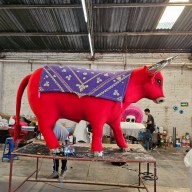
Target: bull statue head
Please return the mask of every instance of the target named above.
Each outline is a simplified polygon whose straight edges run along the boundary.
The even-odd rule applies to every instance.
[[[177,56],[173,56],[173,57],[168,58],[161,61],[155,64],[148,67],[147,70],[148,74],[154,78],[157,84],[159,84],[159,86],[162,86],[163,85],[162,78],[160,73],[157,72],[159,72],[167,65],[171,63]],[[159,97],[153,100],[154,102],[159,104],[160,103],[164,102],[165,99],[164,96],[163,97]]]
[[[175,56],[161,61],[155,64],[146,66],[140,68],[136,68],[132,73],[125,99],[125,102],[130,103],[135,103],[139,101],[140,99],[145,98],[152,100],[156,103],[160,103],[164,102],[165,99],[163,89],[163,77],[161,73],[161,70],[167,65],[173,61],[177,56]]]

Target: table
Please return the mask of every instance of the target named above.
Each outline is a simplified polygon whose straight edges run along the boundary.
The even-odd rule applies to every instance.
[[[144,125],[140,123],[133,123],[125,122],[121,122],[121,127],[123,131],[124,134],[126,135],[136,137],[134,138],[138,139],[138,135],[140,131],[144,132],[146,129]]]
[[[11,155],[23,156],[31,158],[36,158],[36,167],[35,171],[28,176],[22,183],[13,190],[12,189],[12,178],[13,162],[13,158],[11,158],[10,163],[9,186],[9,192],[14,192],[18,190],[24,183],[28,181],[33,182],[59,182],[55,180],[45,179],[38,179],[39,165],[39,158],[43,158],[52,159],[54,158],[81,161],[87,161],[110,162],[120,162],[137,163],[139,164],[138,173],[138,185],[119,184],[113,183],[107,183],[87,181],[68,180],[64,180],[65,183],[83,184],[96,185],[119,186],[136,188],[141,189],[146,189],[147,192],[149,191],[142,178],[141,171],[141,163],[150,163],[154,165],[154,192],[156,192],[156,182],[157,178],[156,173],[156,160],[139,144],[129,144],[130,152],[123,152],[118,148],[116,144],[104,144],[104,157],[94,157],[90,149],[90,144],[76,144],[71,146],[75,148],[75,156],[68,157],[64,156],[55,156],[51,154],[48,148],[45,144],[39,143],[34,142],[19,149],[12,153]],[[36,178],[31,178],[34,174]]]

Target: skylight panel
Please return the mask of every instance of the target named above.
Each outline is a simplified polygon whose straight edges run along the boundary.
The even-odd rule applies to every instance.
[[[156,28],[157,29],[171,29],[181,14],[185,7],[186,6],[167,6],[165,9],[165,10]],[[190,0],[171,0],[169,2],[187,2]]]

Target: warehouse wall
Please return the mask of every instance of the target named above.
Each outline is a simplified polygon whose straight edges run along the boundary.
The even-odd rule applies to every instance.
[[[3,95],[3,70],[4,72],[3,67],[5,65],[1,64],[0,64],[0,111],[2,111],[2,107]]]
[[[130,69],[147,64],[155,63],[165,58],[175,55],[176,54],[155,54],[151,53],[147,54],[96,54],[96,59],[91,62],[89,54],[52,53],[3,53],[6,57],[4,61],[0,63],[0,87],[1,85],[0,94],[0,111],[8,114],[15,115],[15,99],[18,86],[23,77],[32,72],[36,69],[45,65],[48,63],[58,63],[64,65],[70,65],[94,69],[115,70],[119,70]],[[164,68],[162,72],[165,80],[164,90],[166,98],[166,102],[158,105],[147,99],[143,99],[136,104],[143,109],[147,107],[151,109],[151,113],[154,115],[157,126],[161,126],[168,130],[169,135],[172,135],[172,128],[177,127],[178,134],[181,135],[187,132],[192,132],[192,69],[190,69],[192,63],[188,60],[189,54],[179,54],[179,57],[171,66]],[[25,92],[22,101],[21,115],[33,115],[32,111],[31,111],[27,101],[26,90]],[[188,102],[190,107],[180,107],[180,102]],[[178,106],[179,110],[174,112],[173,106]],[[182,114],[178,113],[181,108],[185,112]]]

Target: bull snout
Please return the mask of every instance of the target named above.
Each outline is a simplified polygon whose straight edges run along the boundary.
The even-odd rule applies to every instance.
[[[154,100],[153,101],[158,104],[162,103],[166,100],[165,99],[164,97],[159,97],[161,98],[158,98]]]

